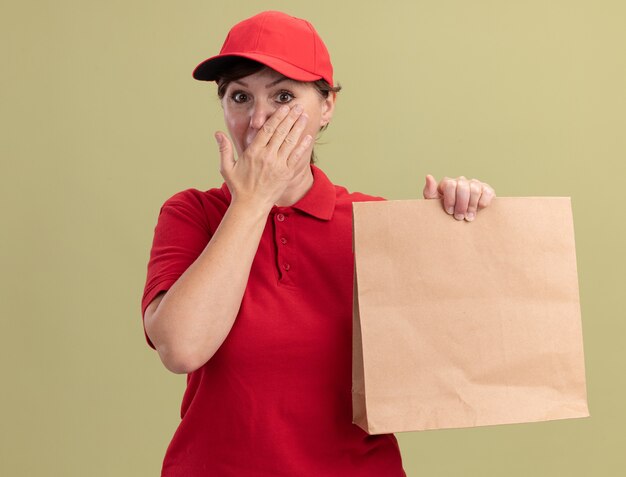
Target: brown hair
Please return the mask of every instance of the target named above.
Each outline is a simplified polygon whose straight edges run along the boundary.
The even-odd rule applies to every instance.
[[[243,57],[231,57],[225,60],[221,71],[216,81],[218,86],[217,94],[220,100],[224,98],[228,85],[232,82],[256,73],[267,67],[263,64]],[[322,98],[328,98],[330,93],[337,94],[341,89],[341,85],[331,86],[325,79],[321,79],[310,82]],[[316,159],[315,153],[313,149],[310,162],[314,163]],[[328,123],[320,128],[320,133],[328,127]]]

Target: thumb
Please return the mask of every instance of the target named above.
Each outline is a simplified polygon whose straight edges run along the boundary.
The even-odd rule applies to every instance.
[[[423,195],[425,199],[439,199],[439,194],[437,188],[437,182],[432,175],[428,174],[426,177],[426,182],[423,191]]]
[[[215,134],[215,138],[217,142],[219,148],[220,158],[220,170],[222,173],[231,171],[235,163],[233,152],[233,147],[230,141],[225,134],[218,130]]]

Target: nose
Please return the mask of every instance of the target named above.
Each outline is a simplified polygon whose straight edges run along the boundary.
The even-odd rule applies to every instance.
[[[250,116],[250,128],[255,130],[259,130],[267,120],[274,112],[277,108],[275,106],[268,104],[264,102],[255,102],[251,109]]]

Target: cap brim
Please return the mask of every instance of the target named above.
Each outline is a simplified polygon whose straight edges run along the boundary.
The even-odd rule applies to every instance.
[[[197,65],[192,74],[194,79],[205,81],[216,81],[219,77],[221,72],[227,67],[236,62],[238,58],[245,58],[256,61],[278,72],[291,79],[299,81],[314,81],[323,78],[319,75],[313,74],[309,72],[277,58],[261,54],[247,53],[231,53],[223,55],[217,55],[206,60]]]

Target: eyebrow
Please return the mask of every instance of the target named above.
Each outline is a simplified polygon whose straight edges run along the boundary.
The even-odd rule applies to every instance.
[[[286,77],[282,77],[266,85],[265,88],[268,89],[282,82],[287,81],[294,81]],[[232,82],[240,84],[245,87],[249,87],[249,85],[243,81],[239,80],[235,80]]]

